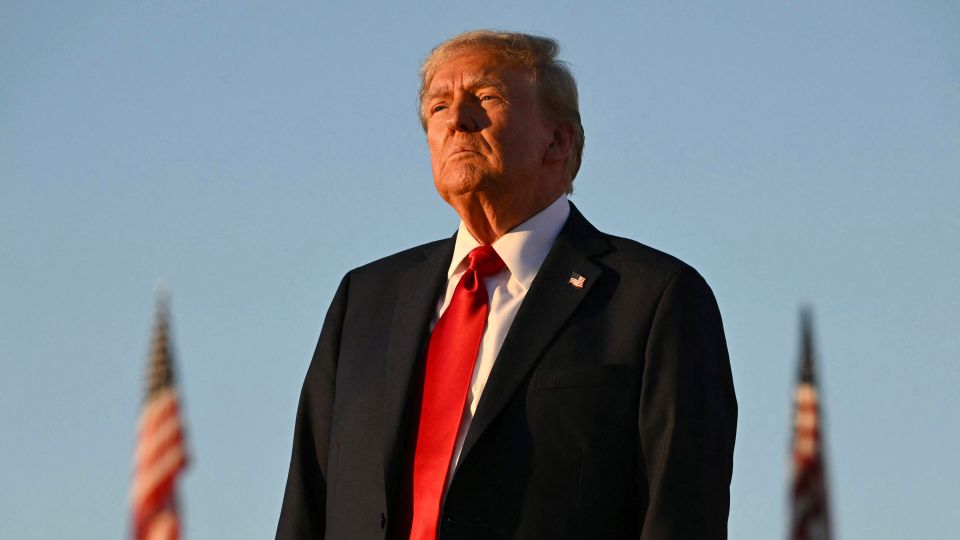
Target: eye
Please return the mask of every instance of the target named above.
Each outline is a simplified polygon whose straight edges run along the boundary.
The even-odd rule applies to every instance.
[[[431,114],[439,112],[447,108],[447,106],[443,104],[440,104],[432,106],[430,110]]]
[[[493,101],[498,99],[498,97],[497,96],[488,94],[489,95],[484,95],[480,97],[481,102],[482,101]]]

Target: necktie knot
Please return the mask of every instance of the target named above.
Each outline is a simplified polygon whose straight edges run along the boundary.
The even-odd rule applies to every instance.
[[[489,245],[482,245],[469,252],[467,256],[469,268],[474,271],[482,278],[494,274],[504,268],[505,264],[493,248]]]

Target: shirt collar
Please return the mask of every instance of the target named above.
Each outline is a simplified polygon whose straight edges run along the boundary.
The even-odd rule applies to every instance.
[[[513,277],[517,279],[524,288],[528,289],[567,219],[570,212],[566,194],[562,194],[551,204],[495,241],[492,246],[503,261]],[[452,259],[447,273],[448,279],[452,278],[461,268],[468,253],[473,249],[481,245],[470,233],[462,220],[458,230]]]

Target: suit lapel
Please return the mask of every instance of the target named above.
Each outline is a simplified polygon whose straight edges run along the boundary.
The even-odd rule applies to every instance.
[[[571,212],[567,222],[532,283],[505,338],[482,395],[465,440],[461,455],[461,462],[469,457],[469,452],[481,435],[518,389],[545,349],[602,274],[602,269],[588,258],[609,249],[606,239],[571,205]],[[582,287],[573,286],[570,282],[573,272],[583,277]]]
[[[441,288],[446,283],[446,276],[455,240],[449,240],[426,253],[422,262],[402,272],[397,281],[399,289],[389,336],[385,363],[384,398],[384,457],[385,487],[388,500],[398,491],[403,467],[405,435],[409,418],[408,411],[413,388],[417,383],[414,375],[425,345],[430,322],[435,314],[436,304]]]

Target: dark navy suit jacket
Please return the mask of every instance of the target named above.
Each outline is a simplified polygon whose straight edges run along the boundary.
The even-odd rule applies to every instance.
[[[440,539],[577,539],[725,539],[737,408],[720,314],[711,289],[694,269],[675,258],[638,243],[599,232],[572,206],[571,214],[530,288],[506,337],[478,405],[440,517]],[[278,539],[326,538],[351,540],[401,538],[404,532],[404,482],[428,328],[445,281],[454,242],[448,239],[410,249],[351,271],[343,279],[328,312],[300,397],[289,473],[277,534]],[[586,277],[582,289],[568,283],[573,273]]]

